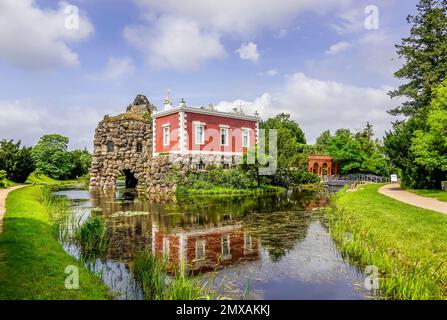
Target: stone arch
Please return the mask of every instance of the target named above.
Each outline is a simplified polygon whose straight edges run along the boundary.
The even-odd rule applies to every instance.
[[[324,175],[328,175],[328,164],[325,162],[324,162],[321,167],[321,174]]]
[[[125,178],[125,185],[126,189],[133,189],[137,187],[138,186],[138,182],[139,180],[135,177],[134,173],[130,170],[123,170],[123,171]]]
[[[319,174],[319,166],[317,162],[315,162],[312,167],[312,172],[315,174]]]

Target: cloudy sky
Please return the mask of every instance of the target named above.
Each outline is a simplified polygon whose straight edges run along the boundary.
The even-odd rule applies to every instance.
[[[257,110],[263,118],[282,112],[290,113],[303,129],[310,144],[324,130],[341,128],[360,129],[368,120],[376,127],[376,136],[381,137],[393,119],[385,112],[398,103],[389,99],[387,92],[400,83],[391,75],[400,65],[393,46],[410,33],[405,17],[415,11],[417,1],[381,0],[224,0],[133,0],[73,0],[69,2],[49,0],[0,0],[0,138],[20,139],[27,145],[33,145],[43,133],[59,133],[70,137],[72,148],[91,147],[95,127],[105,114],[121,113],[137,94],[144,94],[160,109],[168,88],[176,104],[183,97],[191,107],[212,103],[224,111],[240,105],[248,115]],[[375,13],[378,8],[378,21]]]

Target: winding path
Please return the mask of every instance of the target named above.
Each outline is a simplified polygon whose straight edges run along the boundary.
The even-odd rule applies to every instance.
[[[447,202],[440,201],[436,199],[421,196],[401,189],[399,184],[395,183],[396,184],[388,184],[384,186],[379,189],[379,193],[392,198],[399,201],[418,207],[442,213],[447,215]]]
[[[17,186],[5,189],[0,189],[0,233],[2,232],[3,226],[3,217],[6,211],[6,199],[9,193],[13,191],[27,186],[23,185],[19,185],[21,186]]]

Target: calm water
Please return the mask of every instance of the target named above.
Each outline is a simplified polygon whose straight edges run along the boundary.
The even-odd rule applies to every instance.
[[[139,197],[122,189],[115,194],[108,195],[78,190],[61,191],[56,194],[65,196],[72,201],[73,214],[83,219],[92,214],[102,214],[111,230],[111,241],[106,255],[88,266],[97,272],[116,294],[118,299],[141,299],[141,294],[131,279],[128,265],[136,252],[146,249],[165,254],[174,265],[179,261],[186,261],[190,270],[199,273],[216,272],[214,282],[217,286],[223,278],[226,286],[218,286],[223,294],[231,298],[264,299],[367,299],[370,293],[363,287],[364,277],[358,270],[343,260],[329,236],[318,209],[328,204],[326,196],[298,193],[239,198],[199,198],[179,200],[175,203],[158,202]],[[64,243],[64,247],[71,255],[78,256],[78,247]]]

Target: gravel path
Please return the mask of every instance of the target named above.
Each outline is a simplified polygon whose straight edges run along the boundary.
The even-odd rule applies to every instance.
[[[439,212],[447,215],[447,202],[440,201],[435,199],[421,196],[401,189],[399,184],[387,184],[379,189],[379,192],[384,195],[390,197],[394,199],[414,206]]]
[[[0,189],[0,233],[2,232],[3,226],[3,217],[5,213],[6,209],[5,207],[6,205],[6,199],[9,193],[15,190],[25,187],[26,186],[20,185],[22,186],[17,186],[5,189]]]

